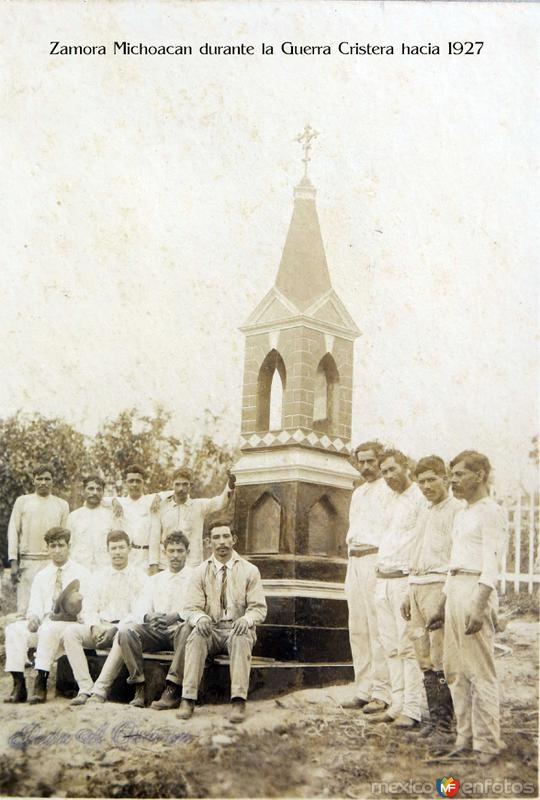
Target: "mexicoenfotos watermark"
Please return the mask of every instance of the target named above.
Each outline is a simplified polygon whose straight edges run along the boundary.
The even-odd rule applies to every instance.
[[[371,794],[384,796],[393,794],[400,795],[409,794],[413,796],[428,795],[435,797],[449,798],[479,795],[492,797],[501,796],[534,796],[536,790],[534,783],[507,779],[500,780],[494,779],[487,779],[479,781],[462,781],[452,777],[444,777],[432,782],[412,779],[405,781],[387,781],[371,783]]]
[[[46,748],[78,742],[87,746],[112,745],[118,747],[125,748],[131,745],[158,743],[173,744],[187,743],[194,739],[193,735],[167,726],[141,728],[132,722],[123,722],[111,726],[107,722],[95,728],[88,727],[68,732],[60,728],[44,729],[39,722],[26,725],[12,733],[8,739],[9,746],[16,750],[24,751],[31,746]]]

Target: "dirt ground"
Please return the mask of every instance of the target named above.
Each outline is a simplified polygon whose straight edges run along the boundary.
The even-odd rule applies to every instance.
[[[502,688],[502,729],[507,748],[496,763],[480,769],[472,757],[449,763],[430,759],[430,745],[412,734],[402,735],[387,725],[366,722],[359,712],[344,710],[339,704],[352,693],[349,685],[299,691],[274,700],[249,702],[246,722],[237,727],[227,721],[228,706],[200,706],[188,723],[177,720],[174,711],[159,712],[112,703],[97,707],[71,708],[67,699],[54,697],[54,689],[50,688],[46,706],[0,705],[0,795],[50,797],[204,797],[215,798],[274,797],[324,797],[367,798],[384,796],[405,797],[436,797],[435,779],[448,776],[476,784],[458,797],[524,796],[537,797],[538,707],[538,623],[530,619],[514,619],[497,641],[505,648],[496,660]],[[10,693],[11,676],[1,673],[0,696]]]

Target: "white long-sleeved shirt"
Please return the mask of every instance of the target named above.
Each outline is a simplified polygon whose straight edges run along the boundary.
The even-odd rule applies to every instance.
[[[162,501],[158,517],[158,525],[152,528],[152,542],[150,553],[149,563],[154,564],[165,561],[161,548],[161,544],[169,533],[176,531],[182,531],[189,540],[190,546],[186,563],[190,566],[197,566],[203,561],[203,532],[205,519],[209,514],[223,509],[227,505],[229,496],[229,488],[227,485],[221,494],[212,498],[187,499],[182,505],[175,502],[174,495]]]
[[[8,560],[16,560],[21,556],[47,556],[47,547],[43,537],[51,527],[66,527],[69,511],[69,504],[64,500],[50,493],[46,498],[34,493],[18,497],[14,503],[8,527]]]
[[[464,503],[450,495],[438,504],[430,504],[428,508],[421,510],[417,523],[411,556],[409,572],[409,583],[416,584],[439,582],[444,582],[448,571],[452,544],[452,532],[455,516],[463,508]]]
[[[487,497],[461,509],[455,517],[452,535],[452,547],[450,559],[450,569],[460,569],[479,572],[478,582],[494,589],[500,573],[502,560],[507,544],[507,521],[505,513],[492,498]]]
[[[58,567],[52,561],[35,575],[32,583],[26,617],[37,616],[41,621],[51,613]],[[61,581],[63,590],[72,581],[76,579],[80,580],[80,587],[83,600],[83,608],[81,614],[83,616],[91,587],[91,576],[88,570],[78,563],[70,559],[61,567]]]
[[[113,529],[113,518],[111,508],[101,505],[96,508],[90,508],[85,505],[68,514],[67,526],[71,532],[70,555],[73,560],[79,562],[92,572],[107,567],[110,563],[106,540],[108,532]]]
[[[349,527],[346,539],[349,549],[356,547],[368,545],[378,547],[383,536],[386,510],[392,499],[393,493],[382,477],[372,482],[366,482],[357,488],[352,494],[349,515]]]
[[[377,560],[377,568],[383,572],[401,571],[408,573],[412,547],[414,542],[416,526],[420,512],[427,507],[427,502],[417,484],[413,482],[410,487],[401,493],[392,491],[392,498],[386,509],[384,524],[384,533],[380,544]]]
[[[165,614],[178,613],[182,619],[186,619],[185,608],[186,592],[194,570],[186,565],[180,572],[174,573],[167,569],[148,578],[141,596],[137,604],[135,616],[137,622],[143,622],[146,613],[160,613]]]
[[[83,608],[83,614],[84,622],[88,625],[95,625],[117,621],[126,622],[135,620],[136,608],[147,579],[145,572],[136,567],[128,566],[120,571],[109,565],[109,567],[92,576],[92,589]]]

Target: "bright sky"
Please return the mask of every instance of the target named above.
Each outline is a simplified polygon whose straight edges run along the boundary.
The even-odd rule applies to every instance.
[[[2,4],[0,68],[6,81],[1,126],[5,166],[2,197],[4,294],[0,327],[0,416],[20,409],[62,416],[91,434],[104,418],[133,405],[147,412],[158,401],[175,411],[174,433],[195,432],[206,407],[222,418],[221,435],[234,443],[239,433],[244,338],[238,329],[274,282],[292,209],[292,190],[301,175],[301,149],[294,139],[308,121],[321,133],[314,146],[311,177],[318,190],[318,209],[333,285],[364,334],[356,343],[353,441],[375,436],[418,457],[434,451],[448,458],[467,446],[483,450],[492,458],[499,481],[514,483],[524,471],[530,439],[537,429],[536,385],[537,245],[534,234],[539,130],[537,64],[538,9],[532,4],[321,3],[313,2],[114,3],[36,2]],[[442,56],[205,56],[197,54],[198,45],[253,43],[337,44],[341,41],[378,44],[440,44]],[[106,44],[111,52],[114,41],[192,44],[193,56],[48,56],[50,40],[68,44]],[[484,40],[480,56],[446,56],[447,41]]]

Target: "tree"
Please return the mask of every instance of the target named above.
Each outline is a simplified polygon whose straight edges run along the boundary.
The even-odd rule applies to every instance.
[[[0,535],[3,554],[6,550],[7,527],[13,503],[18,496],[33,491],[33,468],[39,463],[44,462],[52,465],[54,472],[54,492],[73,503],[78,491],[78,483],[87,460],[85,437],[61,418],[47,418],[38,413],[28,415],[18,412],[0,422]]]
[[[170,474],[177,463],[181,444],[179,439],[165,433],[172,415],[158,404],[153,416],[142,415],[134,408],[122,411],[115,419],[106,421],[98,432],[89,446],[89,460],[96,471],[100,472],[108,483],[119,484],[122,480],[127,466],[134,463],[138,464],[146,470],[147,482],[147,492],[158,491],[166,488],[170,480]]]

